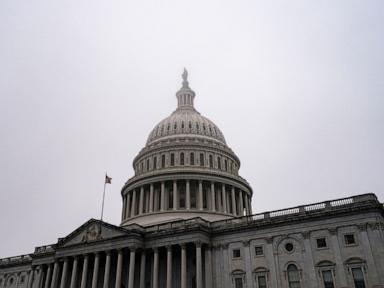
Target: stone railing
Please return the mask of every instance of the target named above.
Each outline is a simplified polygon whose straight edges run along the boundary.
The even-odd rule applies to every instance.
[[[28,262],[32,260],[32,256],[31,258],[30,254],[24,254],[26,255],[22,255],[11,257],[0,259],[0,265],[6,265],[15,264],[19,263]]]
[[[55,247],[53,246],[55,245],[46,245],[44,246],[40,246],[35,248],[35,250],[34,254],[42,254],[46,253],[53,252]]]

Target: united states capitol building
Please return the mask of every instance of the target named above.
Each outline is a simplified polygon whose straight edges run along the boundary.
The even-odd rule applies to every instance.
[[[251,288],[331,288],[336,287],[345,288],[384,287],[384,208],[374,194],[367,194],[262,213],[253,214],[251,204],[253,192],[248,182],[239,175],[240,160],[228,146],[221,130],[210,120],[199,113],[194,106],[195,92],[189,87],[187,71],[184,71],[182,87],[177,93],[177,108],[171,115],[160,122],[150,133],[145,146],[133,160],[134,176],[127,181],[121,191],[122,199],[122,215],[119,227],[93,218],[55,243],[38,247],[30,254],[0,259],[0,288],[20,287],[33,288]]]

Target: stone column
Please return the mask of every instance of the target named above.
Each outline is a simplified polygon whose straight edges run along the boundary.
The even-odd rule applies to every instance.
[[[145,274],[146,258],[146,253],[144,249],[141,254],[141,258],[140,277],[140,284],[139,288],[145,288]]]
[[[154,186],[152,182],[150,185],[150,193],[149,202],[150,200],[149,205],[149,211],[150,213],[153,212],[154,196]]]
[[[267,265],[268,268],[269,266],[270,271],[271,287],[279,287],[277,267],[275,260],[275,254],[273,248],[273,237],[269,237],[265,239],[267,243],[265,246],[265,257]],[[276,256],[277,258],[277,253]]]
[[[166,288],[172,288],[172,246],[167,246],[167,267],[166,284]]]
[[[246,277],[247,287],[252,288],[252,263],[251,256],[252,254],[250,250],[250,241],[248,240],[244,240],[243,243],[245,268],[246,272]]]
[[[108,288],[109,286],[110,271],[111,257],[111,253],[112,252],[108,251],[106,253],[106,259],[104,275],[103,288]]]
[[[45,286],[43,287],[48,288],[50,287],[50,285],[52,274],[52,264],[49,264],[47,270],[47,274],[45,284]]]
[[[338,240],[337,231],[336,229],[329,229],[331,235],[331,239],[332,245],[334,249],[334,254],[336,265],[335,269],[337,270],[336,275],[338,275],[338,281],[336,278],[337,284],[336,282],[336,286],[342,288],[346,288],[348,287],[347,282],[344,266]]]
[[[181,288],[187,288],[187,261],[186,244],[182,243],[184,244],[181,244]]]
[[[198,242],[196,244],[196,287],[198,288],[202,288],[202,259],[201,244],[202,243]]]
[[[76,288],[77,284],[77,280],[78,266],[78,258],[79,257],[75,256],[73,263],[71,279],[70,286],[70,288]]]
[[[81,288],[86,288],[87,281],[88,267],[89,257],[90,256],[86,255],[84,257],[83,267],[81,283]]]
[[[177,182],[175,179],[173,182],[173,210],[177,210],[178,206],[177,187]]]
[[[141,186],[140,191],[139,207],[139,215],[143,214],[144,212],[144,186]]]
[[[369,272],[370,270],[371,281],[371,285],[372,283],[374,288],[376,284],[379,287],[380,282],[376,268],[377,266],[375,263],[367,231],[367,224],[363,224],[358,227],[360,231],[360,240],[363,245],[362,245],[367,263],[368,269]]]
[[[126,210],[125,218],[128,219],[130,217],[131,209],[131,195],[130,191],[129,191],[126,196],[127,199]]]
[[[60,288],[65,288],[67,280],[68,270],[68,258],[65,258],[64,261],[63,266],[63,270],[61,279]]]
[[[123,252],[120,248],[120,250],[118,250],[118,258],[117,262],[116,277],[115,288],[121,288],[122,269],[123,267]]]
[[[213,287],[213,279],[212,262],[212,254],[211,249],[213,249],[209,246],[205,248],[205,287],[208,288]]]
[[[136,208],[137,194],[136,189],[134,189],[132,193],[132,198],[131,205],[132,203],[131,213],[131,217],[132,217],[138,214],[138,212]]]
[[[158,248],[154,248],[154,255],[153,262],[154,260],[153,267],[153,288],[159,288],[158,283],[159,272],[158,274],[159,267],[159,255]]]
[[[160,211],[164,211],[165,209],[165,185],[164,181],[161,182],[160,201]]]
[[[92,282],[92,288],[97,288],[98,284],[98,277],[99,269],[100,257],[99,253],[95,253],[94,267],[93,271]]]
[[[126,205],[127,199],[126,195],[123,195],[123,201],[122,214],[121,219],[122,217],[122,221],[124,221],[126,212]]]
[[[250,215],[249,207],[248,196],[245,192],[244,198],[245,196],[245,204],[246,214],[247,216]]]
[[[190,204],[190,181],[188,180],[186,180],[186,209],[189,210],[190,210],[191,205]]]
[[[134,280],[135,262],[135,248],[131,248],[130,251],[130,257],[129,270],[128,287],[129,288],[134,288]]]
[[[58,275],[58,271],[59,267],[58,266],[59,264],[57,260],[56,260],[54,264],[52,279],[50,287],[52,288],[56,288],[56,284]]]
[[[232,209],[233,215],[237,215],[236,202],[235,188],[232,185],[231,191],[232,205]]]
[[[34,271],[34,267],[32,266],[28,276],[28,282],[27,286],[28,288],[32,288],[33,281]],[[1,285],[0,285],[1,288],[3,286]]]
[[[222,196],[223,212],[226,213],[227,213],[227,199],[226,195],[225,184],[222,184]]]
[[[214,182],[211,182],[211,209],[212,211],[216,211],[215,190]]]
[[[312,247],[311,248],[310,236],[310,232],[306,231],[302,232],[302,233],[304,240],[304,244],[305,250],[303,260],[304,258],[304,265],[309,273],[308,272],[309,276],[307,280],[307,285],[303,286],[313,287],[317,286],[317,282],[318,282],[316,278],[315,264],[313,260]]]
[[[240,216],[244,216],[244,207],[243,198],[243,194],[242,190],[239,190],[239,202]]]
[[[199,180],[198,193],[198,208],[199,210],[203,210],[203,191],[202,182],[203,181]]]
[[[252,208],[251,197],[248,197],[249,205],[249,214],[252,215]]]

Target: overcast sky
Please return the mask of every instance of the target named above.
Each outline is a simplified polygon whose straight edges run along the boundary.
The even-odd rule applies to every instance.
[[[116,225],[120,224],[121,208],[120,190],[125,181],[133,175],[132,160],[144,145],[152,128],[176,108],[175,92],[181,87],[181,75],[184,65],[189,71],[191,88],[196,92],[195,105],[198,110],[217,124],[223,132],[229,145],[241,159],[240,173],[253,187],[253,212],[259,212],[371,192],[384,201],[384,1],[317,1],[179,1],[93,1],[69,0],[64,1],[2,0],[0,8],[0,258],[33,252],[34,247],[57,242],[57,237],[64,237],[91,218],[99,218],[105,171],[114,179],[106,191],[105,220]]]

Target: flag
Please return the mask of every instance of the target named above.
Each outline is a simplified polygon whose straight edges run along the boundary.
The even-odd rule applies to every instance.
[[[107,184],[111,184],[111,182],[112,178],[110,176],[109,178],[107,174],[105,177],[105,183]]]

